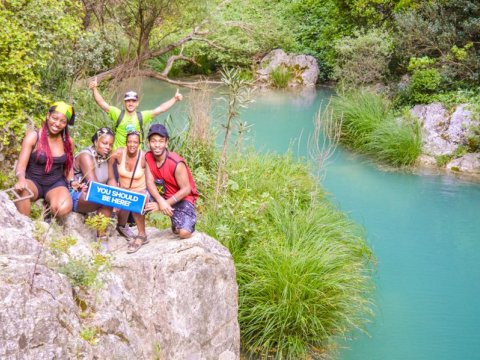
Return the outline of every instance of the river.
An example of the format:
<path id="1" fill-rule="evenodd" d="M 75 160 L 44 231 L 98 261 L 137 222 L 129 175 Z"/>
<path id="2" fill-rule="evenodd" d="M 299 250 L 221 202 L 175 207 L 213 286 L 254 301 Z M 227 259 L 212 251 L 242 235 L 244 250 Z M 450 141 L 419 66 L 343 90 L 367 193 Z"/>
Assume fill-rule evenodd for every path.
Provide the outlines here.
<path id="1" fill-rule="evenodd" d="M 343 343 L 339 358 L 343 360 L 469 360 L 480 359 L 480 185 L 466 182 L 448 176 L 416 175 L 400 172 L 383 171 L 362 157 L 338 148 L 325 168 L 323 186 L 329 193 L 332 202 L 365 228 L 368 241 L 378 261 L 375 277 L 376 316 L 367 327 L 368 335 L 361 333 L 351 334 L 352 339 Z M 283 153 L 290 150 L 302 160 L 307 154 L 307 139 L 313 128 L 313 119 L 320 106 L 325 106 L 333 91 L 321 88 L 316 91 L 307 91 L 300 93 L 285 91 L 260 91 L 255 94 L 255 102 L 242 112 L 242 119 L 252 126 L 247 138 L 259 151 Z M 174 95 L 175 88 L 147 78 L 142 87 L 142 109 L 152 108 Z M 175 120 L 185 119 L 184 102 L 171 111 Z"/>

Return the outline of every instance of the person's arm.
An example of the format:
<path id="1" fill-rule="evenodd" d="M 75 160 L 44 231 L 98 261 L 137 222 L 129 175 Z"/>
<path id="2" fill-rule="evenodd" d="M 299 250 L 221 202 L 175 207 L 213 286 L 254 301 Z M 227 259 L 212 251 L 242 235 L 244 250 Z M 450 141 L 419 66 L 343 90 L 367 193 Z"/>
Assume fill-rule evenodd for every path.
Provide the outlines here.
<path id="1" fill-rule="evenodd" d="M 84 182 L 88 182 L 88 183 L 92 181 L 98 182 L 98 180 L 95 171 L 95 162 L 93 157 L 89 154 L 85 153 L 82 153 L 78 155 L 76 160 L 79 167 L 83 175 L 82 179 Z"/>
<path id="2" fill-rule="evenodd" d="M 167 201 L 171 206 L 180 201 L 184 198 L 191 193 L 191 188 L 190 184 L 186 165 L 182 162 L 179 162 L 176 167 L 174 175 L 178 185 L 180 189 L 173 195 Z"/>
<path id="3" fill-rule="evenodd" d="M 173 209 L 163 197 L 159 193 L 154 181 L 154 177 L 151 172 L 150 168 L 147 163 L 145 170 L 146 185 L 148 191 L 155 201 L 154 203 L 148 203 L 145 208 L 145 210 L 150 211 L 155 211 L 157 210 L 170 217 L 173 215 Z"/>
<path id="4" fill-rule="evenodd" d="M 97 88 L 98 84 L 97 82 L 97 78 L 95 77 L 89 84 L 89 89 L 91 89 L 95 100 L 98 105 L 99 105 L 101 109 L 108 113 L 110 109 L 110 105 L 105 101 L 99 92 Z"/>
<path id="5" fill-rule="evenodd" d="M 169 100 L 163 103 L 159 106 L 156 108 L 152 110 L 152 116 L 154 117 L 160 114 L 161 113 L 166 111 L 172 107 L 177 101 L 181 101 L 183 99 L 183 95 L 180 93 L 178 89 L 177 88 L 176 94 Z"/>
<path id="6" fill-rule="evenodd" d="M 113 167 L 117 159 L 123 148 L 119 148 L 113 152 L 109 160 L 108 161 L 108 179 L 107 184 L 113 186 L 118 186 L 118 182 L 116 181 Z"/>
<path id="7" fill-rule="evenodd" d="M 16 190 L 23 190 L 27 188 L 27 184 L 25 176 L 26 174 L 26 169 L 31 154 L 37 141 L 38 135 L 36 131 L 28 131 L 25 136 L 22 142 L 21 150 L 19 156 L 16 167 L 15 172 L 17 179 L 17 181 L 13 188 Z"/>

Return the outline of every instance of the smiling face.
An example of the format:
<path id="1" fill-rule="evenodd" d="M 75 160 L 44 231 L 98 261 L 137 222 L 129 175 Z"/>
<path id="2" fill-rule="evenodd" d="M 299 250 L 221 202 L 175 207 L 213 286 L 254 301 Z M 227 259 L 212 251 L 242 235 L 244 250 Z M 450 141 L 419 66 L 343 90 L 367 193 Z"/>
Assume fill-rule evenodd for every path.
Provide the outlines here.
<path id="1" fill-rule="evenodd" d="M 162 157 L 162 155 L 164 155 L 168 145 L 168 138 L 166 138 L 156 134 L 149 136 L 149 145 L 150 149 L 155 157 Z"/>
<path id="2" fill-rule="evenodd" d="M 130 154 L 136 154 L 139 147 L 140 141 L 140 137 L 139 133 L 135 132 L 127 134 L 126 142 L 127 152 Z"/>
<path id="3" fill-rule="evenodd" d="M 126 109 L 128 113 L 134 113 L 137 108 L 139 104 L 139 102 L 138 100 L 130 99 L 125 101 L 125 109 Z"/>
<path id="4" fill-rule="evenodd" d="M 109 155 L 112 149 L 114 141 L 114 137 L 113 136 L 109 134 L 105 134 L 96 140 L 94 144 L 95 144 L 95 150 L 100 156 L 105 157 Z"/>
<path id="5" fill-rule="evenodd" d="M 59 112 L 53 112 L 48 114 L 47 119 L 47 125 L 48 129 L 51 134 L 56 135 L 60 133 L 64 130 L 67 125 L 67 119 L 65 115 Z"/>

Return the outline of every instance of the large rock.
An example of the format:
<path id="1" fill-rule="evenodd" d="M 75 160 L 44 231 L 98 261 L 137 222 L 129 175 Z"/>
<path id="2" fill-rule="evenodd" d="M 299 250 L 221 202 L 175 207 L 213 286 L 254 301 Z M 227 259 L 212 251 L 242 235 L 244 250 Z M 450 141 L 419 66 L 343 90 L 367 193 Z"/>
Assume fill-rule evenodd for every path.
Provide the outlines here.
<path id="1" fill-rule="evenodd" d="M 464 172 L 462 173 L 467 173 L 471 175 L 475 175 L 480 176 L 480 153 L 468 153 L 461 157 L 454 159 L 447 164 L 446 168 L 450 170 Z"/>
<path id="2" fill-rule="evenodd" d="M 115 235 L 110 238 L 112 262 L 110 271 L 102 273 L 103 286 L 99 289 L 72 287 L 66 277 L 57 273 L 51 261 L 54 255 L 42 256 L 36 266 L 38 251 L 49 253 L 48 246 L 43 250 L 32 236 L 34 226 L 31 220 L 17 213 L 14 206 L 4 193 L 0 192 L 0 211 L 4 224 L 0 257 L 0 294 L 1 298 L 0 319 L 0 359 L 169 359 L 228 360 L 239 359 L 240 343 L 237 315 L 238 310 L 235 271 L 231 255 L 220 243 L 204 234 L 197 232 L 190 239 L 180 240 L 168 230 L 147 229 L 150 242 L 134 254 L 126 255 L 126 240 Z M 82 225 L 83 217 L 72 213 L 66 220 L 62 233 L 77 238 L 77 244 L 69 251 L 70 257 L 85 257 L 96 253 L 91 249 L 94 233 Z M 86 341 L 81 338 L 87 329 L 94 335 Z M 63 234 L 55 233 L 57 238 Z"/>
<path id="3" fill-rule="evenodd" d="M 443 106 L 444 105 L 437 103 L 426 105 L 417 105 L 410 112 L 421 121 L 422 129 L 422 152 L 427 155 L 433 156 L 448 155 L 452 155 L 460 145 L 465 145 L 469 136 L 471 136 L 471 126 L 478 125 L 477 121 L 472 120 L 471 113 L 465 105 L 461 105 L 456 108 L 451 116 Z"/>
<path id="4" fill-rule="evenodd" d="M 260 62 L 260 68 L 257 72 L 257 78 L 260 82 L 269 83 L 270 81 L 270 73 L 275 69 L 282 65 L 283 65 L 291 69 L 295 74 L 289 82 L 289 86 L 296 86 L 300 85 L 305 86 L 315 86 L 319 73 L 318 63 L 314 57 L 309 55 L 303 55 L 287 54 L 281 49 L 275 49 L 266 55 Z"/>

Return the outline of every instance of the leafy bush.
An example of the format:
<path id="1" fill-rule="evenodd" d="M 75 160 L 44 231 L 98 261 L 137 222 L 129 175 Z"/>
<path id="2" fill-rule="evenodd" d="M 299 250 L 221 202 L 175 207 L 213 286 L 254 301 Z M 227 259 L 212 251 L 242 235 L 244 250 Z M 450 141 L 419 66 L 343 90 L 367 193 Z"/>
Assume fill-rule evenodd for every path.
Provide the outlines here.
<path id="1" fill-rule="evenodd" d="M 417 2 L 414 8 L 407 11 L 401 11 L 395 14 L 396 40 L 396 56 L 404 62 L 413 57 L 421 58 L 426 56 L 435 59 L 435 67 L 445 81 L 445 85 L 451 90 L 459 85 L 466 87 L 476 86 L 480 72 L 480 48 L 472 44 L 478 43 L 478 19 L 480 15 L 480 8 L 476 0 L 446 0 L 444 1 L 433 1 Z"/>
<path id="2" fill-rule="evenodd" d="M 408 87 L 403 92 L 399 93 L 399 100 L 396 101 L 401 104 L 407 104 L 411 105 L 418 104 L 427 104 L 431 102 L 435 99 L 435 93 L 438 92 L 439 86 L 442 80 L 438 70 L 431 68 L 429 69 L 421 69 L 414 71 L 410 80 Z"/>
<path id="3" fill-rule="evenodd" d="M 341 84 L 347 88 L 355 88 L 380 82 L 384 79 L 388 72 L 388 66 L 393 49 L 392 41 L 388 33 L 377 29 L 372 29 L 365 33 L 355 32 L 353 36 L 347 36 L 337 41 L 335 45 L 335 49 L 337 53 L 337 61 L 334 74 L 335 78 L 341 82 Z"/>

